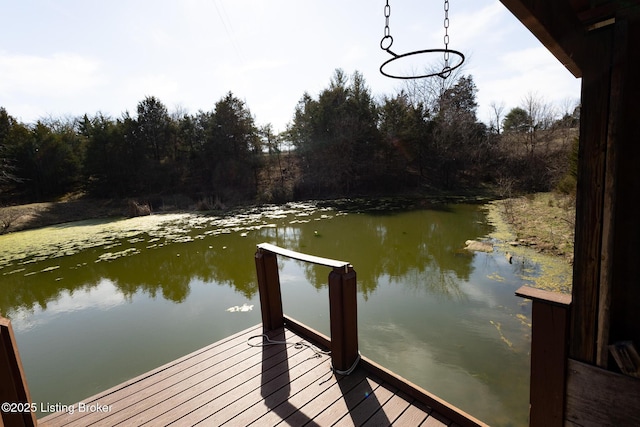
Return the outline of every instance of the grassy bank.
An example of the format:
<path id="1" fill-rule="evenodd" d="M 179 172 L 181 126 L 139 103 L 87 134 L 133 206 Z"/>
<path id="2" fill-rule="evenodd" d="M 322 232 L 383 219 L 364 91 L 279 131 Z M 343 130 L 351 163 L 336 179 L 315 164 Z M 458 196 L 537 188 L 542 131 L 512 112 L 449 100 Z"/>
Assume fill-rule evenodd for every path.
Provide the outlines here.
<path id="1" fill-rule="evenodd" d="M 127 206 L 125 201 L 84 199 L 33 203 L 0 208 L 0 234 L 43 227 L 51 225 L 74 221 L 97 218 L 120 216 L 126 213 Z"/>
<path id="2" fill-rule="evenodd" d="M 540 288 L 560 292 L 570 292 L 573 260 L 575 213 L 575 203 L 572 197 L 550 193 L 538 193 L 532 195 L 495 201 L 489 204 L 489 218 L 495 227 L 495 231 L 492 236 L 498 243 L 499 250 L 503 251 L 507 257 L 513 257 L 514 263 L 532 261 L 541 266 L 543 272 L 533 285 Z"/>
<path id="3" fill-rule="evenodd" d="M 573 252 L 575 217 L 575 202 L 572 197 L 551 193 L 539 193 L 531 195 L 493 202 L 501 216 L 510 226 L 513 233 L 514 241 L 521 245 L 532 247 L 538 251 L 565 258 L 570 264 L 573 260 Z"/>

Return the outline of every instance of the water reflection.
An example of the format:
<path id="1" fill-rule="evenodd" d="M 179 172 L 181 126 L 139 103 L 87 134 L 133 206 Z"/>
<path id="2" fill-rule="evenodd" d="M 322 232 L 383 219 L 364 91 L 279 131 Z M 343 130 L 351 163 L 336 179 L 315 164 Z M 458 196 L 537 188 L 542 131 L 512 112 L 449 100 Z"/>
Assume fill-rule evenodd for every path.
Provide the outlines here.
<path id="1" fill-rule="evenodd" d="M 473 255 L 461 250 L 465 239 L 487 235 L 490 228 L 484 221 L 483 213 L 473 207 L 458 206 L 455 213 L 450 209 L 444 209 L 427 211 L 391 212 L 383 216 L 357 213 L 346 216 L 337 216 L 330 222 L 317 219 L 303 228 L 299 224 L 264 235 L 265 239 L 272 238 L 277 245 L 308 253 L 348 260 L 357 268 L 359 290 L 365 297 L 374 292 L 382 276 L 389 276 L 393 282 L 420 288 L 426 291 L 454 297 L 463 297 L 457 284 L 461 280 L 468 280 L 471 273 Z M 308 281 L 318 287 L 326 286 L 326 270 L 315 265 L 304 265 L 305 275 Z"/>
<path id="2" fill-rule="evenodd" d="M 32 394 L 54 401 L 74 402 L 259 322 L 260 317 L 254 258 L 257 243 L 268 242 L 297 251 L 352 262 L 358 274 L 361 352 L 493 425 L 513 417 L 526 420 L 526 386 L 529 306 L 519 306 L 512 293 L 522 282 L 521 274 L 536 274 L 536 265 L 528 262 L 510 265 L 503 256 L 462 251 L 466 240 L 484 238 L 491 230 L 480 207 L 467 205 L 418 207 L 405 203 L 397 210 L 384 203 L 355 207 L 354 203 L 324 204 L 305 203 L 250 209 L 222 216 L 185 214 L 161 215 L 124 220 L 86 222 L 0 236 L 0 312 L 13 320 Z M 285 312 L 328 334 L 327 268 L 281 258 L 280 263 Z M 98 378 L 93 366 L 100 366 L 103 377 Z M 75 369 L 75 375 L 62 375 Z"/>
<path id="3" fill-rule="evenodd" d="M 469 280 L 473 256 L 460 250 L 465 239 L 486 235 L 490 228 L 482 222 L 482 213 L 474 208 L 458 207 L 463 211 L 454 213 L 448 208 L 435 211 L 387 212 L 384 216 L 365 213 L 346 213 L 304 204 L 283 209 L 274 207 L 224 217 L 184 214 L 151 217 L 113 222 L 79 223 L 75 229 L 71 224 L 0 237 L 4 255 L 0 267 L 3 290 L 0 299 L 0 312 L 7 313 L 18 309 L 29 310 L 36 306 L 46 309 L 49 304 L 79 289 L 96 286 L 108 280 L 126 300 L 141 291 L 153 297 L 159 296 L 179 304 L 189 296 L 189 282 L 194 279 L 230 286 L 250 300 L 257 292 L 252 255 L 256 244 L 265 241 L 303 252 L 348 260 L 357 267 L 359 291 L 366 297 L 375 291 L 381 276 L 388 276 L 392 282 L 456 298 L 464 297 L 458 286 L 460 281 Z M 318 288 L 326 287 L 326 268 L 301 263 L 306 280 Z"/>
<path id="4" fill-rule="evenodd" d="M 83 287 L 72 292 L 65 290 L 61 291 L 57 299 L 50 301 L 46 307 L 38 306 L 34 306 L 30 309 L 19 307 L 15 308 L 10 311 L 11 315 L 12 325 L 16 331 L 21 332 L 41 326 L 60 316 L 71 314 L 73 312 L 84 310 L 109 310 L 116 306 L 127 302 L 127 298 L 121 293 L 116 291 L 114 284 L 110 281 L 102 278 L 96 285 Z"/>

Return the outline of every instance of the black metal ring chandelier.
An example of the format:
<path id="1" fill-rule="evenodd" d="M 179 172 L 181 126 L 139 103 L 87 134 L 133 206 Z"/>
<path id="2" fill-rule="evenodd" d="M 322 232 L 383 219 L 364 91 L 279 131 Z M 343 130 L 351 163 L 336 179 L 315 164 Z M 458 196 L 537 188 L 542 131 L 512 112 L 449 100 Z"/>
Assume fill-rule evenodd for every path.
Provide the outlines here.
<path id="1" fill-rule="evenodd" d="M 385 24 L 384 35 L 380 43 L 381 49 L 392 55 L 392 58 L 384 62 L 380 67 L 380 72 L 387 77 L 399 79 L 416 79 L 437 76 L 445 79 L 451 75 L 452 71 L 458 68 L 464 63 L 465 57 L 461 52 L 454 50 L 448 48 L 449 40 L 448 30 L 449 26 L 449 19 L 448 15 L 449 7 L 449 0 L 444 0 L 444 13 L 445 11 L 444 24 L 445 33 L 444 38 L 444 49 L 437 48 L 414 51 L 402 54 L 396 54 L 391 49 L 393 42 L 393 38 L 390 33 L 389 21 L 391 9 L 389 4 L 389 0 L 387 0 L 384 10 L 385 20 Z M 405 75 L 398 75 L 386 70 L 390 64 L 412 56 L 421 55 L 429 56 L 427 55 L 442 54 L 444 65 L 442 70 L 423 74 Z M 450 62 L 452 56 L 459 58 L 453 65 Z"/>

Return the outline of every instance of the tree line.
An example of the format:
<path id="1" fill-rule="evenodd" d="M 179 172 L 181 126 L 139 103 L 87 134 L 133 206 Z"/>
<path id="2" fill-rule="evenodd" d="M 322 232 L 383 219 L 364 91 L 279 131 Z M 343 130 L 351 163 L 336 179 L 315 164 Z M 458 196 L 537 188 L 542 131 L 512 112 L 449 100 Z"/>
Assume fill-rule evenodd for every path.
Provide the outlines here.
<path id="1" fill-rule="evenodd" d="M 476 87 L 471 75 L 409 83 L 394 95 L 374 98 L 361 73 L 348 74 L 337 68 L 326 87 L 316 97 L 304 92 L 286 130 L 276 135 L 270 125 L 258 126 L 247 105 L 230 92 L 215 103 L 213 109 L 192 114 L 179 110 L 171 113 L 158 98 L 150 96 L 139 102 L 135 116 L 126 112 L 116 119 L 100 113 L 65 119 L 42 119 L 33 124 L 22 124 L 0 106 L 0 196 L 3 203 L 49 200 L 71 192 L 82 192 L 95 197 L 148 197 L 152 195 L 184 194 L 196 201 L 214 197 L 227 202 L 281 202 L 294 199 L 399 193 L 420 190 L 458 190 L 490 185 L 530 191 L 546 190 L 560 182 L 571 158 L 571 130 L 577 126 L 577 109 L 559 115 L 532 94 L 502 118 L 502 108 L 494 106 L 495 120 L 488 126 L 477 119 Z"/>

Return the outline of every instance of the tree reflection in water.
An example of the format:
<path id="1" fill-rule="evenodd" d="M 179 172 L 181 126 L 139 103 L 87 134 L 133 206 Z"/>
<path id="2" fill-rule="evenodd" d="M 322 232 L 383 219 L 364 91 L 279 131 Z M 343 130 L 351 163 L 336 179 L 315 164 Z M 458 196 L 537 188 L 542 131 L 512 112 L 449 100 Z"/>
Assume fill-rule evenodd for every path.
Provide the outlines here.
<path id="1" fill-rule="evenodd" d="M 0 313 L 28 325 L 40 316 L 51 323 L 39 331 L 16 328 L 18 337 L 26 346 L 25 364 L 35 375 L 34 390 L 44 399 L 60 399 L 59 389 L 51 389 L 44 373 L 57 371 L 49 363 L 60 364 L 78 351 L 93 351 L 87 363 L 99 364 L 108 375 L 123 367 L 138 364 L 141 373 L 165 362 L 149 359 L 149 347 L 166 359 L 178 357 L 259 320 L 259 310 L 229 313 L 226 308 L 247 303 L 256 305 L 257 287 L 254 258 L 257 243 L 267 242 L 296 251 L 351 262 L 357 272 L 360 306 L 362 345 L 397 372 L 410 365 L 412 380 L 464 408 L 478 399 L 445 394 L 454 391 L 447 382 L 469 375 L 474 379 L 464 387 L 478 395 L 482 392 L 514 409 L 507 417 L 522 413 L 526 420 L 526 383 L 512 380 L 526 370 L 528 327 L 518 320 L 512 289 L 521 284 L 520 273 L 535 273 L 535 264 L 509 265 L 503 257 L 462 251 L 466 240 L 485 238 L 492 230 L 480 205 L 425 205 L 420 201 L 398 201 L 298 203 L 249 209 L 223 215 L 187 214 L 156 215 L 134 219 L 85 222 L 0 236 Z M 285 306 L 304 315 L 325 317 L 328 268 L 280 258 L 283 287 L 292 284 L 296 303 Z M 48 351 L 40 348 L 43 333 L 58 340 L 60 358 L 37 358 Z M 79 342 L 61 341 L 72 322 L 88 324 L 65 338 Z M 51 322 L 51 314 L 63 306 L 74 314 Z M 134 375 L 133 367 L 120 373 L 122 382 Z M 71 390 L 79 390 L 86 381 L 80 375 Z M 499 333 L 504 334 L 514 347 L 506 349 Z M 68 397 L 74 402 L 94 392 L 85 391 L 83 395 Z M 442 392 L 434 381 L 436 372 L 442 383 Z M 140 348 L 135 359 L 131 348 Z M 121 365 L 115 354 L 128 362 Z M 168 327 L 175 331 L 170 335 L 163 330 Z M 110 312 L 97 310 L 108 305 Z M 502 282 L 490 278 L 500 275 Z"/>
<path id="2" fill-rule="evenodd" d="M 23 240 L 32 240 L 33 244 L 12 259 L 4 259 L 0 271 L 3 276 L 3 291 L 0 295 L 0 311 L 8 313 L 18 308 L 29 309 L 34 306 L 46 309 L 48 302 L 57 300 L 63 290 L 72 293 L 77 289 L 95 286 L 106 278 L 127 298 L 140 292 L 181 304 L 189 294 L 189 284 L 194 279 L 234 288 L 248 299 L 254 297 L 257 291 L 253 259 L 256 244 L 265 241 L 297 251 L 332 258 L 349 260 L 357 269 L 359 290 L 366 299 L 376 288 L 382 276 L 386 276 L 393 283 L 456 298 L 464 297 L 458 282 L 469 279 L 473 256 L 459 253 L 464 240 L 485 235 L 491 230 L 477 207 L 459 206 L 453 209 L 445 205 L 426 210 L 410 209 L 403 203 L 399 208 L 385 204 L 385 211 L 375 204 L 363 207 L 357 204 L 347 205 L 343 203 L 334 208 L 303 204 L 249 210 L 222 217 L 186 214 L 180 216 L 172 215 L 167 222 L 153 220 L 149 229 L 137 218 L 134 230 L 126 230 L 126 220 L 117 228 L 110 222 L 95 224 L 90 234 L 102 236 L 103 240 L 87 237 L 87 222 L 78 223 L 83 227 L 84 240 L 65 243 L 75 249 L 68 255 L 61 254 L 54 244 L 48 254 L 38 253 L 38 242 L 55 240 L 56 227 L 19 233 Z M 301 263 L 305 280 L 319 289 L 326 287 L 327 270 L 322 267 Z M 12 245 L 9 236 L 0 236 L 0 245 Z"/>

